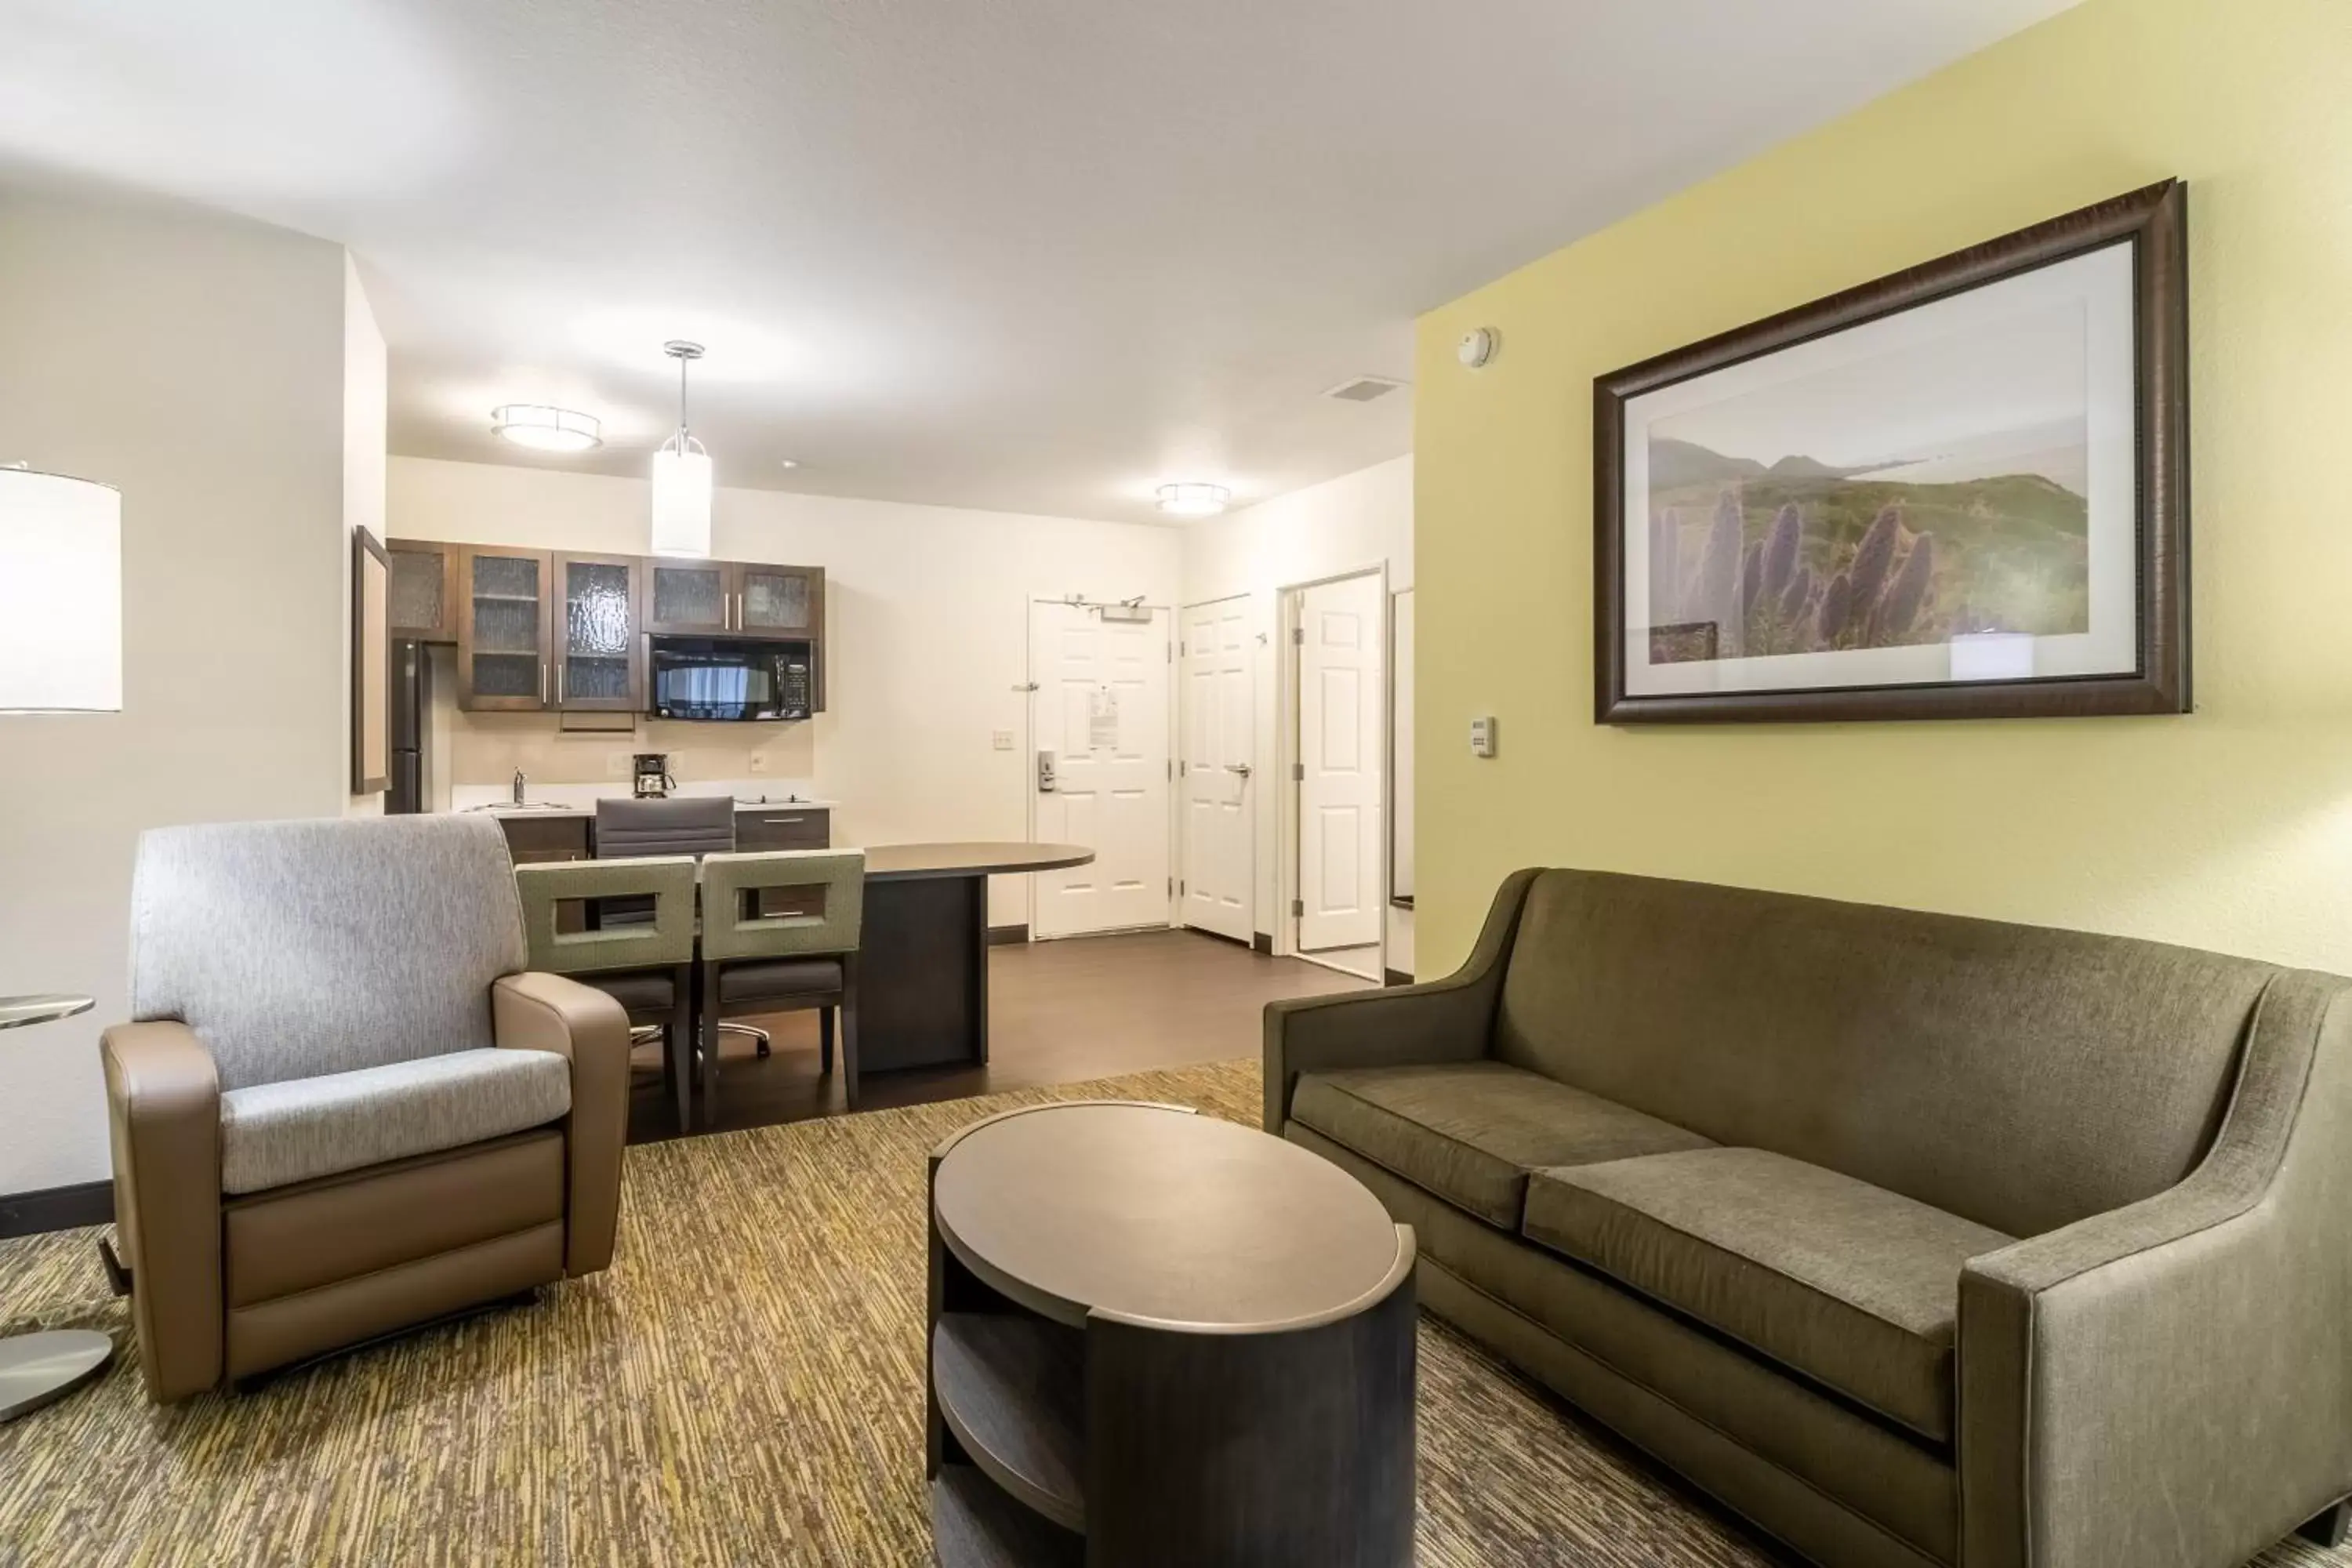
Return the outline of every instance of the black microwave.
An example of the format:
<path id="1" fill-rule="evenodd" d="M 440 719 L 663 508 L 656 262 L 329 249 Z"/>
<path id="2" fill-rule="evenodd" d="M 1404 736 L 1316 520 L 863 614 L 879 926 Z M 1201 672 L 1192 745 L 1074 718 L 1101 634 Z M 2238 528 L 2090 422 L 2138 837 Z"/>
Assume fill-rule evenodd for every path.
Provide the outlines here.
<path id="1" fill-rule="evenodd" d="M 648 637 L 647 715 L 670 720 L 738 721 L 804 720 L 811 715 L 814 688 L 812 645 L 807 641 L 656 635 Z"/>

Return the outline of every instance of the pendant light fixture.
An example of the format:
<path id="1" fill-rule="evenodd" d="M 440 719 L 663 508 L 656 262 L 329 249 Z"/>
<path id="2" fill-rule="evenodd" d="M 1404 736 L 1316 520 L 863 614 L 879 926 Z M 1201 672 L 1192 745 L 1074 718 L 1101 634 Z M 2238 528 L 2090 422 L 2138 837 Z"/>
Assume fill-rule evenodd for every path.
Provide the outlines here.
<path id="1" fill-rule="evenodd" d="M 709 557 L 711 547 L 712 468 L 707 450 L 688 432 L 687 406 L 687 365 L 705 353 L 702 344 L 675 340 L 665 343 L 664 352 L 679 362 L 679 417 L 677 430 L 654 455 L 652 469 L 651 552 L 656 555 Z"/>

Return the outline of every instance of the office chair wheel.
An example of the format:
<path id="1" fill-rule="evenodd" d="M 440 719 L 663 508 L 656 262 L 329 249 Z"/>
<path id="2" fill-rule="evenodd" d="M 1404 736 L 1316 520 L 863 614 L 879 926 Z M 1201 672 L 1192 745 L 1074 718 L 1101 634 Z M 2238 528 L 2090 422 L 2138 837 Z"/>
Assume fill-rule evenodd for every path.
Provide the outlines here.
<path id="1" fill-rule="evenodd" d="M 719 1031 L 751 1037 L 754 1042 L 756 1057 L 763 1058 L 772 1055 L 772 1038 L 768 1031 L 752 1026 L 723 1021 L 718 1025 Z"/>

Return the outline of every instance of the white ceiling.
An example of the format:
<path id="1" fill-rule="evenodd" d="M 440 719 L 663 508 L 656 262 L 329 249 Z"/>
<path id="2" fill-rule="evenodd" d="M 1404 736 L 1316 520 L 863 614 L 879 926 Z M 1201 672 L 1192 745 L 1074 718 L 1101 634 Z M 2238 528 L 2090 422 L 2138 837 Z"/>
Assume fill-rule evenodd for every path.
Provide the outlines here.
<path id="1" fill-rule="evenodd" d="M 2072 0 L 8 0 L 0 68 L 0 160 L 17 172 L 91 178 L 200 201 L 345 242 L 355 251 L 392 350 L 394 451 L 638 474 L 674 416 L 667 337 L 705 340 L 693 420 L 726 484 L 1083 516 L 1150 518 L 1150 488 L 1171 478 L 1222 480 L 1245 500 L 1279 493 L 1410 449 L 1410 394 L 1357 405 L 1318 395 L 1358 374 L 1410 377 L 1413 316 L 1641 205 L 2069 5 Z M 554 401 L 602 416 L 608 444 L 584 458 L 537 460 L 489 437 L 488 410 L 504 401 Z"/>

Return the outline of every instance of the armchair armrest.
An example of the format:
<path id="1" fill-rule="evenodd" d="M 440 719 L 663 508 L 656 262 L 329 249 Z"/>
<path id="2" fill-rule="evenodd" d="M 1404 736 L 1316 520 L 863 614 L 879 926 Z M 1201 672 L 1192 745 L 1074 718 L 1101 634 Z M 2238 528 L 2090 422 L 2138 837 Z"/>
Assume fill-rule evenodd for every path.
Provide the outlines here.
<path id="1" fill-rule="evenodd" d="M 215 1064 L 192 1028 L 177 1020 L 118 1025 L 102 1035 L 101 1056 L 108 1100 L 117 1231 L 132 1279 L 132 1312 L 145 1386 L 157 1403 L 173 1402 L 210 1389 L 221 1379 L 225 1351 L 221 1247 L 222 1218 L 219 1089 Z"/>
<path id="2" fill-rule="evenodd" d="M 2231 1104 L 2211 1151 L 2187 1181 L 2150 1198 L 1971 1260 L 1961 1273 L 1958 1331 L 1962 1568 L 2048 1568 L 2074 1563 L 2242 1563 L 2352 1490 L 2352 1249 L 2344 1225 L 2352 1179 L 2352 992 L 2333 977 L 2288 972 L 2273 979 L 2257 1005 Z"/>
<path id="3" fill-rule="evenodd" d="M 1263 1122 L 1266 1131 L 1281 1133 L 1299 1074 L 1341 1068 L 1398 1066 L 1479 1059 L 1487 1053 L 1505 965 L 1528 887 L 1538 873 L 1531 869 L 1516 872 L 1501 885 L 1474 950 L 1454 975 L 1421 984 L 1269 1003 L 1265 1012 Z"/>
<path id="4" fill-rule="evenodd" d="M 618 1002 L 604 993 L 557 974 L 527 973 L 500 977 L 492 988 L 494 1037 L 498 1047 L 551 1051 L 571 1061 L 572 1098 L 566 1141 L 567 1175 L 566 1274 L 576 1277 L 607 1268 L 614 1254 L 627 1120 L 630 1037 L 626 1014 Z"/>

